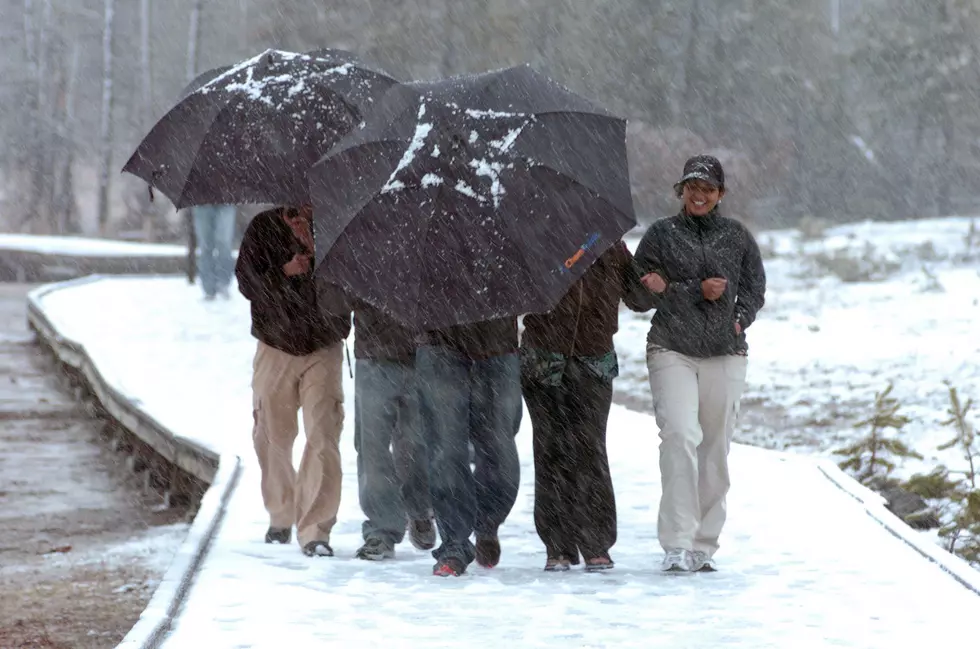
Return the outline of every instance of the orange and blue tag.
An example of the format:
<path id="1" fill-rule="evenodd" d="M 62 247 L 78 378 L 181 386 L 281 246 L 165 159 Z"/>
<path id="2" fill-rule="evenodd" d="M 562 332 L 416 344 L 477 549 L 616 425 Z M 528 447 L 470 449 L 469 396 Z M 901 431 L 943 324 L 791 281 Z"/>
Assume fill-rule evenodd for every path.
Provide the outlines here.
<path id="1" fill-rule="evenodd" d="M 579 262 L 586 253 L 594 247 L 601 237 L 600 233 L 592 233 L 585 243 L 570 257 L 566 259 L 561 269 L 563 273 L 568 272 Z"/>

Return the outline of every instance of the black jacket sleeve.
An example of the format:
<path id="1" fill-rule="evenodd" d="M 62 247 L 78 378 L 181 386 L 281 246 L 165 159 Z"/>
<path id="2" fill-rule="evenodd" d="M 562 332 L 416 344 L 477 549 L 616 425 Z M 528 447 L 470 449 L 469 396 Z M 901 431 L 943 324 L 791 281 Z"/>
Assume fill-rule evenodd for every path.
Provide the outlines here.
<path id="1" fill-rule="evenodd" d="M 747 229 L 743 229 L 743 251 L 742 262 L 735 308 L 736 317 L 743 330 L 749 327 L 754 321 L 759 310 L 765 305 L 766 276 L 760 250 L 754 237 Z"/>
<path id="2" fill-rule="evenodd" d="M 639 312 L 644 312 L 654 308 L 654 295 L 640 281 L 641 276 L 631 253 L 624 242 L 621 241 L 614 245 L 618 246 L 619 265 L 621 272 L 621 293 L 623 301 L 629 309 Z"/>
<path id="3" fill-rule="evenodd" d="M 240 292 L 250 301 L 258 300 L 265 296 L 284 291 L 289 285 L 282 269 L 273 258 L 270 243 L 275 234 L 270 229 L 266 220 L 256 216 L 246 229 L 240 247 L 235 272 Z"/>
<path id="4" fill-rule="evenodd" d="M 648 229 L 637 248 L 634 258 L 637 269 L 641 277 L 649 273 L 659 273 L 667 283 L 667 287 L 665 291 L 659 294 L 651 292 L 653 307 L 659 309 L 673 302 L 685 302 L 691 304 L 704 300 L 701 290 L 701 280 L 696 278 L 680 279 L 671 279 L 669 271 L 665 268 L 662 254 L 659 243 L 660 235 L 655 224 Z"/>

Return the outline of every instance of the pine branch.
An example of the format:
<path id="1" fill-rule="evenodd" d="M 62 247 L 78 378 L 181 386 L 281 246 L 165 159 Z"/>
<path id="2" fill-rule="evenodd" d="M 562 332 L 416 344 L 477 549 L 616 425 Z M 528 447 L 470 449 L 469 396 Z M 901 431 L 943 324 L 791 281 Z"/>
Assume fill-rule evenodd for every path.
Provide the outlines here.
<path id="1" fill-rule="evenodd" d="M 952 498 L 959 487 L 959 481 L 949 479 L 949 471 L 944 467 L 937 467 L 927 474 L 915 474 L 904 483 L 905 489 L 925 499 L 934 499 Z"/>

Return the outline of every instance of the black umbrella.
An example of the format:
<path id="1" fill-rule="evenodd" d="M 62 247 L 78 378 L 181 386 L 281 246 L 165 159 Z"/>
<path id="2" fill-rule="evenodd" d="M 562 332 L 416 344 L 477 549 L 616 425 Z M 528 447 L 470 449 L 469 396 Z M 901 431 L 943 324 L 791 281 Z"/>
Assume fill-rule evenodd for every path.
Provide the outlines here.
<path id="1" fill-rule="evenodd" d="M 188 85 L 177 104 L 154 125 L 122 170 L 140 177 L 169 197 L 178 209 L 198 204 L 247 203 L 298 204 L 308 201 L 306 173 L 313 163 L 363 120 L 362 113 L 396 81 L 384 73 L 367 66 L 345 51 L 323 49 L 303 54 L 270 50 L 239 64 L 205 72 Z"/>
<path id="2" fill-rule="evenodd" d="M 488 73 L 427 83 L 402 84 L 389 90 L 362 127 L 345 138 L 309 172 L 315 219 L 317 278 L 338 286 L 409 324 L 427 329 L 549 310 L 602 252 L 636 224 L 630 190 L 624 122 L 526 66 Z"/>

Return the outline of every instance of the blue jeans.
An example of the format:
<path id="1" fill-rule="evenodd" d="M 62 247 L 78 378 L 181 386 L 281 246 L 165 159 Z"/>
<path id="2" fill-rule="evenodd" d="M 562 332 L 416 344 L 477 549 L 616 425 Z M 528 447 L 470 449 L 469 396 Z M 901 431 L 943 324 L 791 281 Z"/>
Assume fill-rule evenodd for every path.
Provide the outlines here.
<path id="1" fill-rule="evenodd" d="M 360 505 L 367 519 L 362 525 L 363 539 L 378 538 L 393 546 L 404 539 L 407 519 L 429 520 L 431 507 L 427 471 L 427 460 L 420 435 L 417 382 L 414 364 L 370 359 L 357 359 L 355 377 L 355 406 L 354 443 L 357 454 L 357 467 Z"/>
<path id="2" fill-rule="evenodd" d="M 424 439 L 428 448 L 430 491 L 442 544 L 432 552 L 435 559 L 455 558 L 467 565 L 475 559 L 475 549 L 470 539 L 471 534 L 494 535 L 509 514 L 516 500 L 520 481 L 520 464 L 515 438 L 519 428 L 523 411 L 518 357 L 516 353 L 480 360 L 471 360 L 439 345 L 419 348 L 417 355 L 417 369 Z M 475 449 L 475 471 L 471 471 L 468 446 L 471 440 Z"/>
<path id="3" fill-rule="evenodd" d="M 198 270 L 204 292 L 207 297 L 214 297 L 218 291 L 225 291 L 230 284 L 234 269 L 231 247 L 235 229 L 235 207 L 231 205 L 203 205 L 191 207 L 198 248 Z"/>

